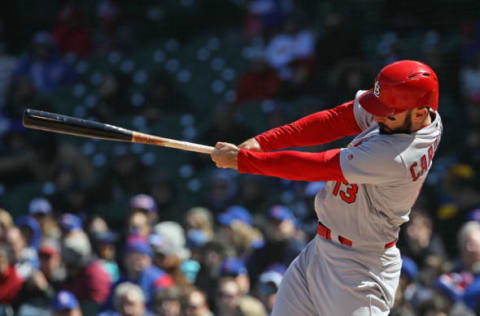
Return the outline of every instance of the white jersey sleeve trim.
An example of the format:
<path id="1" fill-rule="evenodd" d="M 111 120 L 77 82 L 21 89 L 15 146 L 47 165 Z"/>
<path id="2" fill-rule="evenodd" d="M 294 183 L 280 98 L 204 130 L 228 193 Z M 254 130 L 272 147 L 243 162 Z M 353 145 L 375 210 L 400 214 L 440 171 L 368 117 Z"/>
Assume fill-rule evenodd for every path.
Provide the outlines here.
<path id="1" fill-rule="evenodd" d="M 359 97 L 364 93 L 368 91 L 365 90 L 360 90 L 356 93 L 354 103 L 354 114 L 357 124 L 360 128 L 363 131 L 370 127 L 373 121 L 373 115 L 372 115 L 365 110 L 361 105 L 359 101 Z"/>

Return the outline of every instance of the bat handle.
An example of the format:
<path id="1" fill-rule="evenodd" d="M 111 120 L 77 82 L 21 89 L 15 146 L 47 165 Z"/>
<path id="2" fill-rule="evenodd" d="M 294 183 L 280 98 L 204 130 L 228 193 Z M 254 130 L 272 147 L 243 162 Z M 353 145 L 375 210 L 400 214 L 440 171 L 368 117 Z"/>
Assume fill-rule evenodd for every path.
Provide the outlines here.
<path id="1" fill-rule="evenodd" d="M 139 132 L 133 132 L 132 138 L 132 142 L 148 144 L 179 149 L 183 150 L 196 152 L 200 153 L 209 154 L 213 153 L 214 147 L 183 141 L 176 140 L 157 136 L 143 133 Z"/>

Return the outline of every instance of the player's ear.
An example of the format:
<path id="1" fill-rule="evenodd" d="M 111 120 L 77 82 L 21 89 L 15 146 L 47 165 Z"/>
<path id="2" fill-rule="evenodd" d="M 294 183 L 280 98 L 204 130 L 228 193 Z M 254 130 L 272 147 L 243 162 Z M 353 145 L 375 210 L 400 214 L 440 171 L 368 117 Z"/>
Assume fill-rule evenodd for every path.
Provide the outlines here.
<path id="1" fill-rule="evenodd" d="M 415 121 L 421 122 L 425 119 L 428 114 L 428 107 L 419 107 L 417 108 L 416 108 L 413 115 L 412 116 Z"/>

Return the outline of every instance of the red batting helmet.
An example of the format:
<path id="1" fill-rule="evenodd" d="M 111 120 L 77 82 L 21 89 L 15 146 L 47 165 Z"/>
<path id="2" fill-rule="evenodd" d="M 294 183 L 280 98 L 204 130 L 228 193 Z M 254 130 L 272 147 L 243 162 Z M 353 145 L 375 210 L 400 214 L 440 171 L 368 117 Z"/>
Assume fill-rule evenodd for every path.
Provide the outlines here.
<path id="1" fill-rule="evenodd" d="M 411 60 L 402 60 L 385 66 L 378 74 L 376 78 L 374 88 L 360 96 L 359 101 L 363 108 L 371 114 L 379 116 L 390 116 L 413 108 L 427 106 L 434 110 L 438 110 L 438 97 L 439 91 L 437 75 L 430 67 L 420 62 Z"/>

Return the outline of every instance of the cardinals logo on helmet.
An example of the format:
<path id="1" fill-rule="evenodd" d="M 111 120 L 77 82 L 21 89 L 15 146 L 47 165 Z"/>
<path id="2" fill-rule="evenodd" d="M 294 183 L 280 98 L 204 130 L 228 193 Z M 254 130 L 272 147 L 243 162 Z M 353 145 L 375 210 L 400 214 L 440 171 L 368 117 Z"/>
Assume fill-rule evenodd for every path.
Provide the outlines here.
<path id="1" fill-rule="evenodd" d="M 378 98 L 380 97 L 380 85 L 378 80 L 376 80 L 375 83 L 374 88 L 374 92 L 373 90 L 374 95 Z"/>

